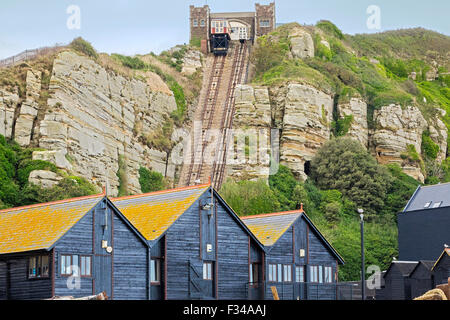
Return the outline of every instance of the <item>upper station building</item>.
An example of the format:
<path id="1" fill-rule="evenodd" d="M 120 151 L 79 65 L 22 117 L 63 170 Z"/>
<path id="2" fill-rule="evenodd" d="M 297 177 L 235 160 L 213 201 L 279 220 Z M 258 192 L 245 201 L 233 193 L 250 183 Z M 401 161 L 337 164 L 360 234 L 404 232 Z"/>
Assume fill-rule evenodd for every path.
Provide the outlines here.
<path id="1" fill-rule="evenodd" d="M 231 29 L 230 32 L 231 40 L 238 40 L 242 39 L 253 40 L 274 30 L 276 26 L 275 9 L 275 3 L 271 3 L 267 5 L 262 5 L 255 3 L 255 12 L 237 12 L 211 13 L 210 9 L 208 5 L 201 7 L 190 6 L 190 40 L 202 40 L 205 44 L 209 43 L 212 28 L 214 28 L 216 23 L 220 23 L 220 21 L 227 21 Z"/>

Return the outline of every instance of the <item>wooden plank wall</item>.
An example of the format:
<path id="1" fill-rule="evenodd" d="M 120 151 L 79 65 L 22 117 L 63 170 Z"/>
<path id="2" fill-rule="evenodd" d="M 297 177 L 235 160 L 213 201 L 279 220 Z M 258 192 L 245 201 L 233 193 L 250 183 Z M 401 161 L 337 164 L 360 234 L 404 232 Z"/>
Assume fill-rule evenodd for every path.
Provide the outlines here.
<path id="1" fill-rule="evenodd" d="M 4 279 L 3 283 L 6 285 L 6 261 L 10 266 L 10 277 L 9 298 L 15 300 L 42 299 L 51 297 L 52 286 L 51 285 L 51 277 L 40 279 L 28 279 L 28 260 L 30 256 L 41 254 L 50 254 L 46 251 L 41 251 L 37 252 L 11 255 L 7 257 L 2 258 L 6 260 L 0 265 L 0 277 Z M 5 295 L 4 298 L 6 298 L 6 287 L 3 291 Z M 50 262 L 51 260 L 51 254 L 50 256 Z M 50 276 L 51 274 L 51 268 L 50 270 Z"/>
<path id="2" fill-rule="evenodd" d="M 113 216 L 114 222 L 114 257 L 113 262 L 114 278 L 114 299 L 123 300 L 146 300 L 148 295 L 147 286 L 148 281 L 147 269 L 148 261 L 147 248 L 132 230 L 116 215 Z"/>
<path id="3" fill-rule="evenodd" d="M 292 265 L 292 283 L 267 283 L 265 294 L 266 299 L 273 299 L 270 286 L 276 286 L 280 299 L 296 299 L 299 295 L 298 291 L 294 289 L 295 283 L 295 266 L 304 266 L 306 281 L 309 281 L 308 265 L 327 266 L 332 266 L 333 282 L 335 282 L 334 275 L 336 271 L 336 258 L 320 239 L 318 234 L 316 234 L 312 228 L 308 226 L 304 218 L 301 218 L 296 221 L 292 227 L 287 230 L 270 251 L 266 258 L 265 266 L 266 274 L 266 280 L 268 280 L 268 264 L 273 264 Z M 336 297 L 336 290 L 334 285 L 318 287 L 314 285 L 306 289 L 308 294 L 305 298 L 313 300 L 317 299 L 322 300 L 334 300 Z M 300 257 L 300 249 L 305 249 L 305 257 Z"/>

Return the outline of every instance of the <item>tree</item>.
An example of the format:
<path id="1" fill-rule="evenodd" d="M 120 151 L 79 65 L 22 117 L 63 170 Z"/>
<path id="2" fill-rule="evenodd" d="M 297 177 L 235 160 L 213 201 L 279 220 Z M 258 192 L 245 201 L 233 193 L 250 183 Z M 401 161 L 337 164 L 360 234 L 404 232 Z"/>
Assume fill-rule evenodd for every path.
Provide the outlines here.
<path id="1" fill-rule="evenodd" d="M 165 183 L 163 175 L 158 172 L 152 171 L 149 170 L 143 167 L 142 166 L 139 170 L 139 180 L 142 192 L 145 193 L 162 190 L 166 187 L 166 183 Z"/>
<path id="2" fill-rule="evenodd" d="M 379 165 L 376 161 L 359 142 L 349 138 L 340 137 L 329 141 L 321 148 L 311 162 L 311 177 L 319 188 L 323 190 L 335 189 L 341 192 L 343 196 L 347 198 L 357 206 L 364 208 L 369 217 L 382 209 L 387 192 L 392 180 L 391 176 L 385 167 Z"/>

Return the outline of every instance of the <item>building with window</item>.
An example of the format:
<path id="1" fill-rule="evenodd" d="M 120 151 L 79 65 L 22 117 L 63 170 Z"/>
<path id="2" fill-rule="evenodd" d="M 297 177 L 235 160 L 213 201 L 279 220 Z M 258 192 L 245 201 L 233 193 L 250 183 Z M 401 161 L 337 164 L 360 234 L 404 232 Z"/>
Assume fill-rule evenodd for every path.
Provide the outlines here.
<path id="1" fill-rule="evenodd" d="M 329 243 L 302 210 L 242 217 L 243 221 L 265 247 L 266 254 L 262 267 L 263 272 L 262 279 L 265 289 L 265 299 L 272 299 L 271 287 L 276 287 L 280 299 L 291 300 L 334 300 L 337 296 L 338 266 L 345 261 Z"/>
<path id="2" fill-rule="evenodd" d="M 419 186 L 411 198 L 402 212 L 398 214 L 397 218 L 398 222 L 398 234 L 399 260 L 434 260 L 441 254 L 443 246 L 450 243 L 450 209 L 450 183 L 427 186 Z"/>
<path id="3" fill-rule="evenodd" d="M 210 41 L 210 32 L 213 27 L 212 23 L 217 20 L 227 20 L 231 29 L 231 40 L 236 40 L 245 39 L 252 40 L 271 32 L 276 28 L 275 7 L 275 3 L 271 3 L 267 5 L 261 5 L 257 3 L 255 5 L 255 11 L 251 12 L 234 12 L 212 13 L 208 5 L 201 7 L 190 6 L 190 40 L 197 40 L 204 41 L 206 46 Z"/>
<path id="4" fill-rule="evenodd" d="M 0 211 L 0 299 L 44 299 L 56 296 L 87 296 L 105 291 L 108 297 L 114 299 L 144 299 L 148 298 L 147 274 L 148 246 L 145 240 L 112 204 L 105 195 L 97 195 L 29 206 L 10 209 Z"/>
<path id="5" fill-rule="evenodd" d="M 136 228 L 142 233 L 149 245 L 151 254 L 151 266 L 150 270 L 151 288 L 150 300 L 162 299 L 178 300 L 197 299 L 255 299 L 261 297 L 263 287 L 259 286 L 261 276 L 261 267 L 264 257 L 263 246 L 227 204 L 208 184 L 181 188 L 112 199 L 113 203 Z"/>

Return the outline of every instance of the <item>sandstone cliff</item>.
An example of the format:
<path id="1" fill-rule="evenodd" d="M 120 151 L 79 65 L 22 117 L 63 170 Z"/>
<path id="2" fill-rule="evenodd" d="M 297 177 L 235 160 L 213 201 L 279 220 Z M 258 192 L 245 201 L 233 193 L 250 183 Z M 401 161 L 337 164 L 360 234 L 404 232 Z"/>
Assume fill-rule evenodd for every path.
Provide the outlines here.
<path id="1" fill-rule="evenodd" d="M 26 92 L 22 97 L 17 87 L 0 87 L 0 134 L 13 139 L 23 147 L 37 147 L 41 149 L 33 152 L 33 159 L 49 161 L 68 173 L 86 178 L 101 189 L 107 180 L 110 194 L 117 195 L 120 180 L 117 174 L 120 169 L 125 172 L 128 193 L 141 193 L 138 168 L 144 167 L 161 173 L 170 179 L 174 179 L 175 167 L 167 162 L 168 154 L 151 146 L 142 138 L 160 130 L 177 106 L 173 93 L 157 74 L 148 72 L 138 79 L 123 76 L 107 68 L 87 57 L 69 50 L 64 50 L 57 54 L 52 62 L 50 80 L 46 85 L 46 96 L 43 95 L 43 86 L 42 71 L 34 69 L 32 63 L 22 66 L 27 69 L 25 83 Z M 50 187 L 59 178 L 48 172 L 32 172 L 29 181 Z M 119 169 L 119 157 L 123 157 L 124 167 Z M 192 58 L 188 58 L 187 68 L 192 68 Z"/>

